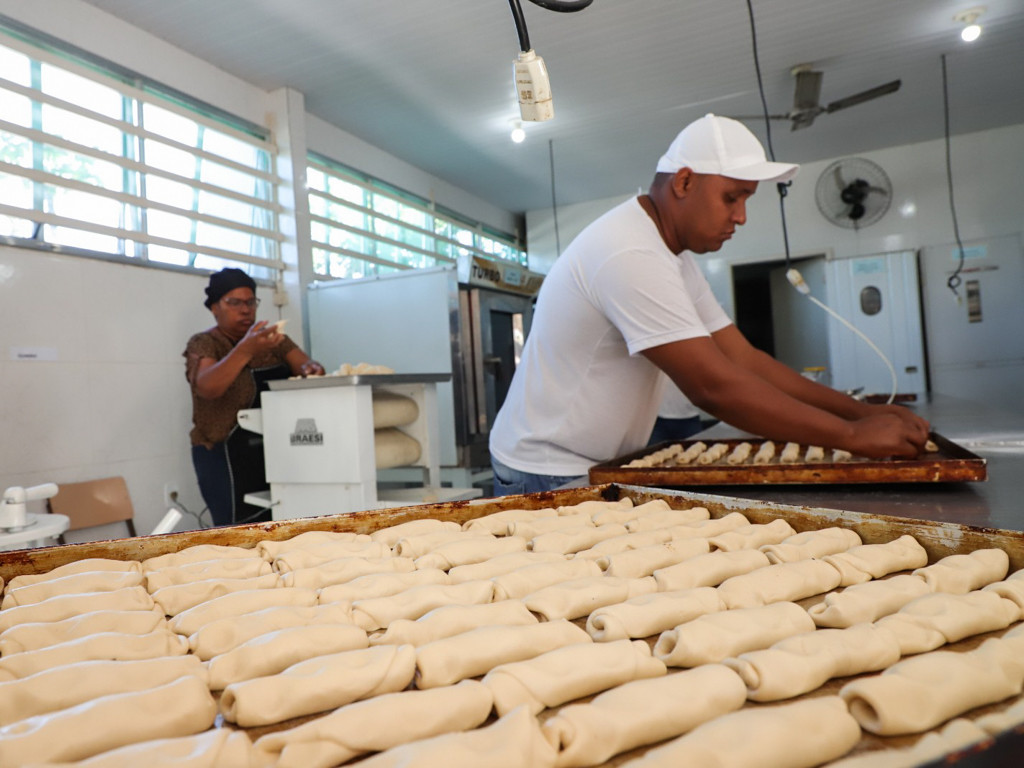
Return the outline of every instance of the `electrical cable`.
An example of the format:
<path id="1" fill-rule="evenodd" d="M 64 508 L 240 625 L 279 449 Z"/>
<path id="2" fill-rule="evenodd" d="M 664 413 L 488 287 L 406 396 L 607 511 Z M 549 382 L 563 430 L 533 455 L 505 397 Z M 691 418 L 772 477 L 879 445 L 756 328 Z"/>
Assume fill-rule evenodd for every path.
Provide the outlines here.
<path id="1" fill-rule="evenodd" d="M 946 54 L 941 55 L 944 123 L 945 155 L 948 195 L 954 233 L 958 249 L 959 257 L 956 268 L 952 274 L 947 280 L 947 285 L 959 302 L 960 298 L 957 289 L 962 281 L 959 275 L 963 268 L 965 259 L 963 246 L 960 235 L 954 199 L 954 189 L 951 166 L 951 154 L 948 85 L 946 62 Z"/>
<path id="2" fill-rule="evenodd" d="M 566 13 L 579 11 L 589 6 L 594 0 L 530 0 L 536 5 L 548 10 Z M 521 50 L 525 52 L 530 50 L 531 46 L 524 16 L 519 0 L 508 0 L 515 24 Z"/>
<path id="3" fill-rule="evenodd" d="M 751 33 L 752 51 L 760 98 L 764 117 L 768 150 L 771 161 L 776 161 L 771 134 L 771 122 L 767 105 L 759 59 L 755 20 L 751 0 L 747 0 L 748 16 L 750 24 Z M 788 230 L 784 203 L 791 181 L 777 182 L 777 188 L 779 196 L 780 214 L 784 246 L 785 265 L 788 271 L 791 265 L 791 256 L 788 237 Z"/>
<path id="4" fill-rule="evenodd" d="M 553 149 L 553 140 L 549 139 L 549 155 L 551 183 L 551 192 L 553 216 L 554 231 L 556 243 L 556 256 L 560 256 L 561 252 L 555 190 L 554 156 Z"/>
<path id="5" fill-rule="evenodd" d="M 777 182 L 780 206 L 780 213 L 785 255 L 786 277 L 794 288 L 865 341 L 874 352 L 883 360 L 891 375 L 892 389 L 887 404 L 894 401 L 898 385 L 898 380 L 894 366 L 882 350 L 855 326 L 812 295 L 809 288 L 797 269 L 792 268 L 784 201 L 792 182 Z M 754 13 L 751 0 L 746 0 L 751 32 L 752 50 L 759 91 L 765 123 L 769 156 L 774 163 L 775 156 L 771 138 L 770 118 L 765 95 L 759 59 Z"/>

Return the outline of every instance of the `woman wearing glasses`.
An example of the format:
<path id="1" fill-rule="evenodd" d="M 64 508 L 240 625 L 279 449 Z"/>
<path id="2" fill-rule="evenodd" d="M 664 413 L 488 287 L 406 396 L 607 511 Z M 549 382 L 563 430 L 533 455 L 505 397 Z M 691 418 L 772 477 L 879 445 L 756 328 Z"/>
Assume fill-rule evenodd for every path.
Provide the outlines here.
<path id="1" fill-rule="evenodd" d="M 227 268 L 211 275 L 204 302 L 216 320 L 216 326 L 190 337 L 185 350 L 186 376 L 191 388 L 193 404 L 192 456 L 200 490 L 216 526 L 270 520 L 269 510 L 257 510 L 243 501 L 244 494 L 266 489 L 262 436 L 239 428 L 237 421 L 238 410 L 257 406 L 267 381 L 295 375 L 322 375 L 325 368 L 313 360 L 274 324 L 255 320 L 259 300 L 255 297 L 256 282 L 241 269 Z"/>

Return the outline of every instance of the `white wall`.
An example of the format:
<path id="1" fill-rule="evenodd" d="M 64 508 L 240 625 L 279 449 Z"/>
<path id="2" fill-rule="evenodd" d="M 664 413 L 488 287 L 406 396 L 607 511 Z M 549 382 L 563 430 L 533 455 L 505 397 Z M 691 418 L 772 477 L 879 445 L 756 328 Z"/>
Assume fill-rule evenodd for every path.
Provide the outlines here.
<path id="1" fill-rule="evenodd" d="M 117 475 L 126 476 L 140 534 L 149 532 L 164 514 L 164 485 L 177 484 L 183 504 L 197 513 L 203 506 L 191 465 L 188 435 L 191 424 L 191 404 L 182 355 L 188 336 L 212 325 L 212 317 L 202 304 L 206 277 L 162 269 L 0 246 L 0 487 L 67 482 Z M 302 95 L 284 88 L 270 94 L 78 0 L 0 0 L 0 13 L 254 123 L 272 126 L 282 144 L 281 175 L 296 186 L 280 196 L 284 205 L 295 204 L 282 218 L 288 240 L 282 247 L 289 304 L 279 311 L 272 305 L 270 289 L 260 287 L 262 319 L 290 318 L 289 335 L 302 344 L 303 286 L 308 279 L 301 267 L 302 190 L 306 147 L 436 201 L 497 228 L 514 232 L 516 218 L 303 112 Z M 101 530 L 69 534 L 69 542 L 124 535 L 123 526 L 108 526 Z M 15 361 L 16 348 L 39 348 L 56 357 L 54 361 Z M 32 502 L 29 511 L 43 512 L 45 502 Z"/>

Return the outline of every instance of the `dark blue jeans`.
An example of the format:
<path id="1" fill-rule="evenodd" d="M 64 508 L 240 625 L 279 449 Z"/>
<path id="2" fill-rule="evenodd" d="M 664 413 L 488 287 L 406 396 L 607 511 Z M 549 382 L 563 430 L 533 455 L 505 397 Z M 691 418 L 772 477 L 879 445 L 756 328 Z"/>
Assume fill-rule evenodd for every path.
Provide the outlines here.
<path id="1" fill-rule="evenodd" d="M 575 476 L 542 475 L 523 472 L 513 469 L 495 459 L 492 454 L 491 458 L 493 473 L 493 492 L 495 496 L 526 494 L 552 490 L 579 478 Z"/>

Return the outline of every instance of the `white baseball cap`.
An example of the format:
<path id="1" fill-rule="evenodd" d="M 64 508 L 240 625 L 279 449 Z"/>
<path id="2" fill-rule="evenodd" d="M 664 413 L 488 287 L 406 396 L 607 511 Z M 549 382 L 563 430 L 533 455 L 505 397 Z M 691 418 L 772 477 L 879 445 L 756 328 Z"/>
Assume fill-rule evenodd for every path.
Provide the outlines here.
<path id="1" fill-rule="evenodd" d="M 709 113 L 685 127 L 677 136 L 665 154 L 658 160 L 657 172 L 674 173 L 687 166 L 697 173 L 723 176 L 735 179 L 753 181 L 787 181 L 797 174 L 800 165 L 768 161 L 762 145 L 753 133 L 739 121 Z"/>

